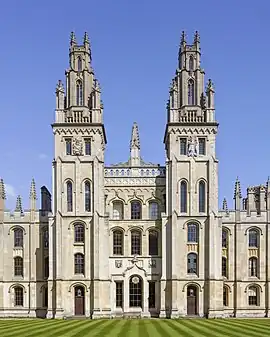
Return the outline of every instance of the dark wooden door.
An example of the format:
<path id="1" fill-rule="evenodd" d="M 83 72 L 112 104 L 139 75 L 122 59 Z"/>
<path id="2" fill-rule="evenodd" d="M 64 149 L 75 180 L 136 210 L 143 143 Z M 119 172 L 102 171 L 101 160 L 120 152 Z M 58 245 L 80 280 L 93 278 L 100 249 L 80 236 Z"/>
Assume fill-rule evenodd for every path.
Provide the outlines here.
<path id="1" fill-rule="evenodd" d="M 197 292 L 195 287 L 188 287 L 187 294 L 187 315 L 197 315 Z"/>
<path id="2" fill-rule="evenodd" d="M 75 315 L 80 316 L 85 315 L 85 305 L 84 300 L 85 302 L 84 292 L 84 288 L 82 287 L 75 287 Z"/>

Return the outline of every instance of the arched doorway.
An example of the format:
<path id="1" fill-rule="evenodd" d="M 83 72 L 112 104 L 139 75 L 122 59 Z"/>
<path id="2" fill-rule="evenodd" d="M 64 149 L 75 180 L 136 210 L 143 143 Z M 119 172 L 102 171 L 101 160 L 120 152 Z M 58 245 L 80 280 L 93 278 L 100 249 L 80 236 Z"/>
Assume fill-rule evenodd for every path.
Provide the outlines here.
<path id="1" fill-rule="evenodd" d="M 191 285 L 187 287 L 187 315 L 196 315 L 198 314 L 197 305 L 198 307 L 197 288 L 195 285 Z"/>
<path id="2" fill-rule="evenodd" d="M 83 286 L 75 286 L 74 289 L 74 299 L 75 305 L 74 303 L 75 309 L 75 315 L 80 316 L 85 315 L 85 290 Z"/>
<path id="3" fill-rule="evenodd" d="M 129 306 L 132 307 L 138 307 L 142 308 L 143 300 L 143 285 L 142 280 L 140 276 L 134 275 L 135 276 L 131 276 L 129 282 Z"/>

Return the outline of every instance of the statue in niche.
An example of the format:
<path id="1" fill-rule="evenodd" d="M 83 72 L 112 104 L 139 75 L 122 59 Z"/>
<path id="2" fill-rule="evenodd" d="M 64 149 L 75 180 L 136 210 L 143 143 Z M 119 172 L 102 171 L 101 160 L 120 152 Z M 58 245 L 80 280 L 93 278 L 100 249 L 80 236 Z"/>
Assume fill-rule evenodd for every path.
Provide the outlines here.
<path id="1" fill-rule="evenodd" d="M 196 157 L 198 153 L 198 145 L 196 137 L 192 137 L 190 136 L 188 140 L 188 156 L 191 157 Z"/>
<path id="2" fill-rule="evenodd" d="M 73 142 L 73 155 L 77 155 L 78 156 L 82 155 L 82 151 L 83 147 L 82 144 L 82 140 L 78 138 L 75 138 Z"/>

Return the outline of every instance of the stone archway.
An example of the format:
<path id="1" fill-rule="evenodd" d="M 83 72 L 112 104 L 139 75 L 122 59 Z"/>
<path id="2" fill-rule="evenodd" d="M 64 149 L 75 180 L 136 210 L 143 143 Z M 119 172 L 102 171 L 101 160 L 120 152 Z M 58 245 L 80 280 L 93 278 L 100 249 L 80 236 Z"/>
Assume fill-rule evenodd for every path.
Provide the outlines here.
<path id="1" fill-rule="evenodd" d="M 195 285 L 192 284 L 187 287 L 187 315 L 189 316 L 193 316 L 198 315 L 198 287 Z"/>

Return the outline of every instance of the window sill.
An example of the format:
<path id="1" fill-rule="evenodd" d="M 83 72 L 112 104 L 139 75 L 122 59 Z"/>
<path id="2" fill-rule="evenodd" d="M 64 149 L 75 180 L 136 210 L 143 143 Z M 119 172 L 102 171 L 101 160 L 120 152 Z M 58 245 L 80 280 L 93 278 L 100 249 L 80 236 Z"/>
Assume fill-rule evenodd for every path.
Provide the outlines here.
<path id="1" fill-rule="evenodd" d="M 84 242 L 74 242 L 74 246 L 84 246 Z"/>

